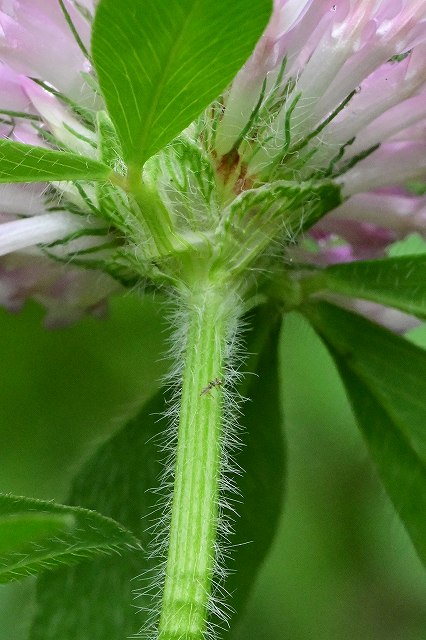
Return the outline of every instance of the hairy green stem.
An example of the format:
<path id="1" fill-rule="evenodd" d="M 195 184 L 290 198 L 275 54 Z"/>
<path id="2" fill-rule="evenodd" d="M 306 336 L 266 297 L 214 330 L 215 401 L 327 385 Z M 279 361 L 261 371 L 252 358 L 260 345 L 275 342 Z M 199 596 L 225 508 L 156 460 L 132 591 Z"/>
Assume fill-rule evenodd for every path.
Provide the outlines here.
<path id="1" fill-rule="evenodd" d="M 157 194 L 142 181 L 141 172 L 140 168 L 129 167 L 127 180 L 128 184 L 128 189 L 133 196 L 139 208 L 145 224 L 154 242 L 160 256 L 168 255 L 174 253 L 176 249 L 174 241 L 175 235 L 169 213 L 162 204 Z"/>
<path id="2" fill-rule="evenodd" d="M 188 331 L 183 375 L 173 500 L 168 555 L 158 637 L 162 640 L 201 640 L 205 635 L 208 606 L 214 569 L 215 543 L 217 531 L 219 502 L 219 481 L 221 470 L 221 446 L 223 415 L 224 372 L 227 340 L 235 318 L 236 300 L 221 288 L 206 284 L 205 290 L 193 294 L 189 303 Z"/>

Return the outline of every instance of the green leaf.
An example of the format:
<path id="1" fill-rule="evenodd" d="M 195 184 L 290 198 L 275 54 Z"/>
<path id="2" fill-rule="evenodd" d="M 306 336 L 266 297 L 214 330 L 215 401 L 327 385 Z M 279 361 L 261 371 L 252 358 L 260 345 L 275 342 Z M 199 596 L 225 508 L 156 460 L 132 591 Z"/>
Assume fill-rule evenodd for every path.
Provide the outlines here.
<path id="1" fill-rule="evenodd" d="M 226 87 L 249 56 L 267 23 L 272 8 L 270 0 L 236 0 L 229 2 L 222 0 L 130 0 L 100 0 L 94 21 L 92 41 L 92 54 L 101 89 L 111 117 L 119 133 L 126 161 L 139 166 L 169 142 L 193 121 Z"/>
<path id="2" fill-rule="evenodd" d="M 159 498 L 151 490 L 158 486 L 158 478 L 162 468 L 158 445 L 154 438 L 162 428 L 157 415 L 165 409 L 162 393 L 158 394 L 144 406 L 137 417 L 132 420 L 107 442 L 90 458 L 76 477 L 71 491 L 70 502 L 94 509 L 119 520 L 138 535 L 144 550 L 131 549 L 122 551 L 119 555 L 82 562 L 78 566 L 63 568 L 40 577 L 37 586 L 37 611 L 30 636 L 31 640 L 121 640 L 136 635 L 146 619 L 147 613 L 138 614 L 136 607 L 146 608 L 152 605 L 152 596 L 135 596 L 135 591 L 148 585 L 142 579 L 134 580 L 137 576 L 153 570 L 159 561 L 150 559 L 146 552 L 153 535 L 151 529 L 154 508 Z"/>
<path id="3" fill-rule="evenodd" d="M 426 351 L 364 318 L 327 303 L 305 306 L 304 312 L 325 343 L 334 359 L 340 372 L 361 430 L 389 495 L 405 526 L 422 561 L 426 563 Z"/>
<path id="4" fill-rule="evenodd" d="M 52 150 L 19 143 L 8 140 L 0 140 L 0 183 L 30 182 L 84 180 L 107 180 L 112 172 L 110 167 L 89 158 L 66 152 Z"/>
<path id="5" fill-rule="evenodd" d="M 398 309 L 426 320 L 426 254 L 421 254 L 366 261 L 358 261 L 350 263 L 332 265 L 311 277 L 307 277 L 302 283 L 302 287 L 308 292 L 324 290 L 344 295 L 368 300 Z"/>
<path id="6" fill-rule="evenodd" d="M 19 550 L 28 543 L 35 542 L 42 538 L 47 538 L 51 536 L 56 535 L 74 526 L 74 517 L 70 515 L 25 512 L 11 515 L 0 516 L 0 555 L 9 554 Z"/>
<path id="7" fill-rule="evenodd" d="M 90 557 L 100 553 L 105 554 L 122 549 L 139 547 L 139 543 L 133 535 L 117 523 L 94 512 L 79 508 L 66 506 L 28 498 L 9 495 L 0 495 L 0 583 L 9 582 L 63 564 L 73 564 L 85 557 Z"/>
<path id="8" fill-rule="evenodd" d="M 246 350 L 252 355 L 247 367 L 248 372 L 239 390 L 248 399 L 242 406 L 241 424 L 242 428 L 241 438 L 243 446 L 235 459 L 243 471 L 237 482 L 241 497 L 236 505 L 237 517 L 233 518 L 234 534 L 231 539 L 233 549 L 229 566 L 231 572 L 225 583 L 226 590 L 233 595 L 228 602 L 235 612 L 231 619 L 231 632 L 243 613 L 257 574 L 272 543 L 281 515 L 284 487 L 285 454 L 284 450 L 283 419 L 280 401 L 281 393 L 278 358 L 280 329 L 280 323 L 276 311 L 268 306 L 259 308 L 248 321 L 253 327 L 247 336 Z"/>

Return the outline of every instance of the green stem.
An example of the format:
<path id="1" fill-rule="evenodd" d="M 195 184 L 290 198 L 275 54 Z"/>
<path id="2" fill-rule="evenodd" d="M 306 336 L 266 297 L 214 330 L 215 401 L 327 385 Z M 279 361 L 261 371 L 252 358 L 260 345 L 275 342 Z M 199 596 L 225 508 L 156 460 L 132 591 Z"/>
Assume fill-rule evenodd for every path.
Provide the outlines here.
<path id="1" fill-rule="evenodd" d="M 128 184 L 128 189 L 133 196 L 139 208 L 145 224 L 155 244 L 159 256 L 168 255 L 172 254 L 176 252 L 176 243 L 175 232 L 168 212 L 161 202 L 157 194 L 142 181 L 140 168 L 129 167 L 127 180 Z"/>
<path id="2" fill-rule="evenodd" d="M 214 564 L 214 550 L 217 531 L 219 500 L 219 481 L 221 470 L 221 448 L 223 413 L 223 393 L 226 341 L 235 321 L 236 297 L 224 293 L 223 288 L 206 285 L 206 289 L 193 295 L 189 305 L 188 331 L 184 365 L 173 500 L 168 555 L 158 637 L 162 640 L 200 640 L 204 637 Z"/>

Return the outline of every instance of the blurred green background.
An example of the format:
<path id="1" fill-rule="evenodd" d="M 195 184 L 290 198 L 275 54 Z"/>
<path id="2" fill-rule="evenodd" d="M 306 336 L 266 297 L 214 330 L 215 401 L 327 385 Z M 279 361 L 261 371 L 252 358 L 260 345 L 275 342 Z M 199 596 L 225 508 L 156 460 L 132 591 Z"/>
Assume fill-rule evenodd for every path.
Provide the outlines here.
<path id="1" fill-rule="evenodd" d="M 291 314 L 286 319 L 282 342 L 282 389 L 286 410 L 286 425 L 283 433 L 288 449 L 287 488 L 280 527 L 270 554 L 260 574 L 237 640 L 426 640 L 426 576 L 372 468 L 335 371 L 322 345 L 299 316 Z M 153 297 L 141 300 L 129 295 L 112 301 L 109 317 L 103 321 L 88 319 L 66 330 L 46 331 L 42 325 L 43 311 L 32 303 L 17 317 L 0 310 L 0 491 L 64 501 L 72 477 L 82 460 L 137 410 L 138 406 L 152 393 L 167 365 L 162 357 L 168 332 Z M 32 578 L 15 585 L 0 587 L 0 640 L 25 640 L 31 604 Z M 426 327 L 411 332 L 410 338 L 426 346 Z"/>

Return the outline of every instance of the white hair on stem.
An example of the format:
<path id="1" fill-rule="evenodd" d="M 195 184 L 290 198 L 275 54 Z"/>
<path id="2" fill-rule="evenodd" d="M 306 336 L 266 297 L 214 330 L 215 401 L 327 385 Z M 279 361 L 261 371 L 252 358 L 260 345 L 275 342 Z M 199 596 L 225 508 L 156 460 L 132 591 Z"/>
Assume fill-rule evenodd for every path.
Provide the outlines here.
<path id="1" fill-rule="evenodd" d="M 243 399 L 236 387 L 242 376 L 241 365 L 244 361 L 242 346 L 242 334 L 245 327 L 240 317 L 243 304 L 229 309 L 226 334 L 223 350 L 224 367 L 222 385 L 211 388 L 206 395 L 221 393 L 223 405 L 223 425 L 220 443 L 220 458 L 221 462 L 217 521 L 217 531 L 212 560 L 212 583 L 207 602 L 205 639 L 217 637 L 217 629 L 227 628 L 229 618 L 232 612 L 231 598 L 224 585 L 229 572 L 227 565 L 232 555 L 232 545 L 229 538 L 233 535 L 232 516 L 237 513 L 236 503 L 240 498 L 234 477 L 242 474 L 242 470 L 233 460 L 234 453 L 241 447 L 238 419 Z M 163 432 L 158 438 L 158 446 L 163 459 L 163 470 L 159 487 L 155 492 L 159 494 L 158 502 L 150 515 L 152 540 L 148 553 L 150 559 L 155 559 L 156 567 L 137 578 L 143 582 L 143 586 L 136 591 L 136 597 L 149 598 L 150 604 L 139 609 L 146 615 L 146 622 L 136 637 L 148 640 L 155 638 L 161 607 L 161 600 L 166 568 L 172 505 L 183 370 L 190 322 L 189 316 L 197 313 L 196 309 L 189 310 L 182 297 L 176 294 L 168 313 L 173 331 L 169 342 L 170 346 L 166 357 L 174 363 L 163 381 L 170 393 L 163 419 L 168 422 Z M 206 396 L 206 402 L 211 402 L 210 398 Z"/>

